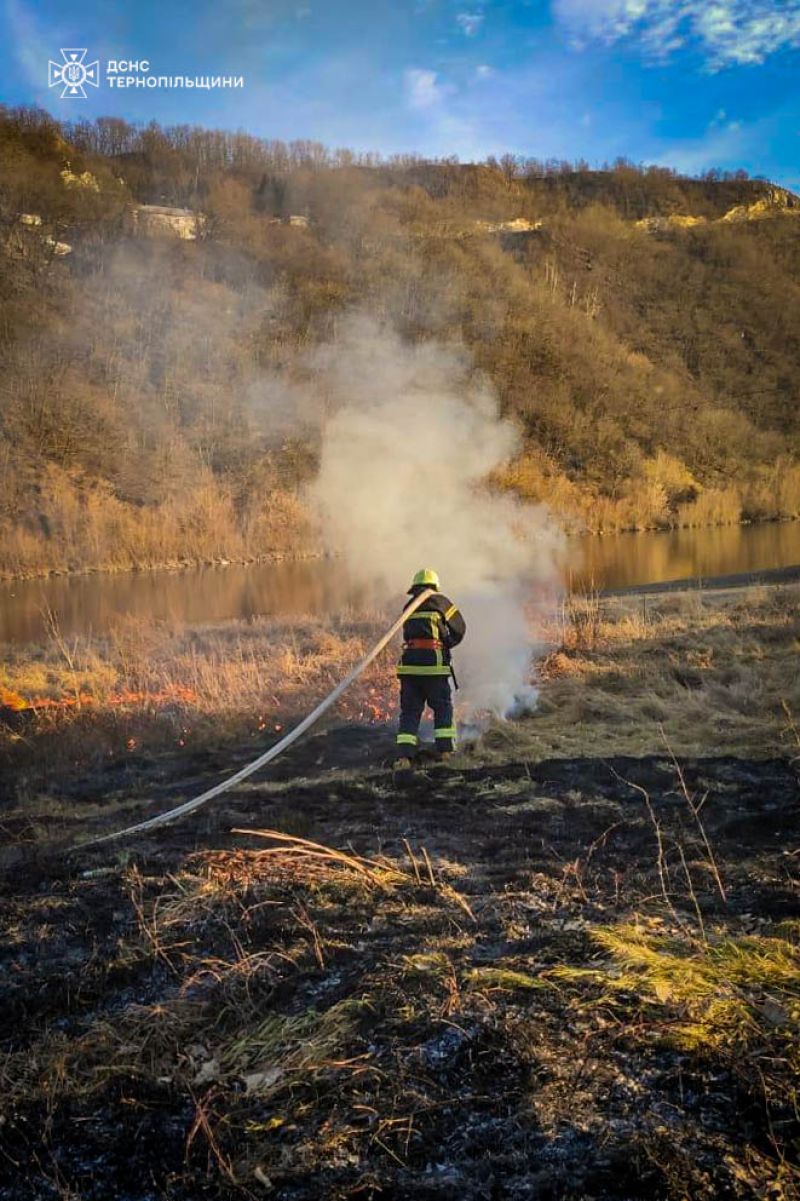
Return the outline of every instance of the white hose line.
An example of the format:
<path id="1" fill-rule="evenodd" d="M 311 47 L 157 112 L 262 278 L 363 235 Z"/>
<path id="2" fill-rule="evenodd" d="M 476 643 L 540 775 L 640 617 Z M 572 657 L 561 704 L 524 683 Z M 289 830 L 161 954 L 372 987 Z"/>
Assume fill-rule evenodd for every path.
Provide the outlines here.
<path id="1" fill-rule="evenodd" d="M 358 677 L 383 649 L 411 614 L 434 592 L 429 588 L 416 597 L 362 661 L 298 725 L 266 752 L 225 780 L 192 799 L 171 810 L 124 829 L 86 841 L 72 849 L 75 851 L 153 829 L 170 823 L 196 810 L 241 782 L 276 758 L 306 732 Z"/>

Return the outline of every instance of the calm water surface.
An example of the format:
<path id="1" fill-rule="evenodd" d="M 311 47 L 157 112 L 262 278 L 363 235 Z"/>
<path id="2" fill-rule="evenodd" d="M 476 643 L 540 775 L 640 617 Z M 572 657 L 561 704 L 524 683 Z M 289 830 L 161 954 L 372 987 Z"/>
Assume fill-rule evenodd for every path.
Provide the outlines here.
<path id="1" fill-rule="evenodd" d="M 0 642 L 36 641 L 47 634 L 47 610 L 57 615 L 59 627 L 64 634 L 106 631 L 121 620 L 135 617 L 193 624 L 233 618 L 300 613 L 327 615 L 364 601 L 364 595 L 343 577 L 339 563 L 323 561 L 196 569 L 177 573 L 157 572 L 61 577 L 0 585 Z M 696 579 L 800 564 L 800 521 L 757 525 L 569 539 L 565 579 L 570 587 L 616 588 L 685 578 Z"/>

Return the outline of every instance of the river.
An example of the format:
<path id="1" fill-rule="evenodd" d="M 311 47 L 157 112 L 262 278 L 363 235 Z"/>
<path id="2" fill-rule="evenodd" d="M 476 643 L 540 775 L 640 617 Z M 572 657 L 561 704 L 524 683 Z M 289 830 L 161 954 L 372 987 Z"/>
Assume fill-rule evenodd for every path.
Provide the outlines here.
<path id="1" fill-rule="evenodd" d="M 340 566 L 330 559 L 244 566 L 210 567 L 182 571 L 66 576 L 0 584 L 0 643 L 22 643 L 40 640 L 48 634 L 48 612 L 54 614 L 63 635 L 106 631 L 123 617 L 198 623 L 257 616 L 302 613 L 321 615 L 334 613 L 365 599 L 344 577 Z M 566 580 L 571 588 L 619 588 L 686 578 L 698 580 L 718 575 L 758 571 L 800 564 L 800 525 L 800 521 L 568 539 Z"/>

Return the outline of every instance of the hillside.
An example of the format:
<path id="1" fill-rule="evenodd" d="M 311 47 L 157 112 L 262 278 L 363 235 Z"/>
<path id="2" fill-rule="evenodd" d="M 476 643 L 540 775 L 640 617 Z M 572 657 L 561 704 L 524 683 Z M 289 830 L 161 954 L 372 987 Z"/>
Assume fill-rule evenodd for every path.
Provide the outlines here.
<path id="1" fill-rule="evenodd" d="M 503 161 L 472 165 L 331 153 L 315 143 L 281 143 L 188 127 L 139 129 L 112 118 L 62 128 L 40 110 L 0 112 L 0 463 L 0 573 L 9 577 L 55 570 L 138 566 L 293 553 L 315 546 L 302 491 L 313 475 L 327 410 L 324 347 L 335 344 L 344 314 L 366 311 L 411 341 L 463 346 L 523 435 L 523 451 L 494 478 L 494 485 L 549 504 L 569 526 L 597 531 L 794 516 L 800 514 L 800 382 L 800 200 L 784 190 L 743 176 L 688 179 L 664 168 Z M 153 236 L 153 222 L 132 218 L 140 204 L 189 209 L 187 236 Z"/>

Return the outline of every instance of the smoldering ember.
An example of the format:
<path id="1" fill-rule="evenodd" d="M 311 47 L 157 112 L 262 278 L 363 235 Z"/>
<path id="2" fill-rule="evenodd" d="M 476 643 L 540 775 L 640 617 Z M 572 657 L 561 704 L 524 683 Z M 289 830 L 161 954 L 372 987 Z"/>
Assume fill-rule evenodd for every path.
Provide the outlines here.
<path id="1" fill-rule="evenodd" d="M 421 1199 L 425 1201 L 789 1201 L 800 1196 L 800 910 L 797 896 L 800 757 L 800 303 L 795 98 L 800 18 L 793 3 L 660 4 L 359 4 L 194 6 L 190 22 L 140 1 L 120 13 L 77 0 L 70 6 L 12 3 L 0 59 L 0 621 L 0 1201 Z M 205 81 L 213 61 L 242 88 L 159 89 L 178 48 Z M 108 90 L 106 64 L 125 60 L 146 83 Z M 38 48 L 65 45 L 54 88 Z"/>

